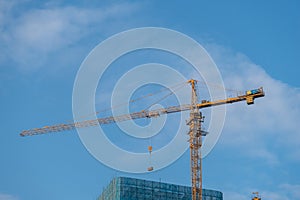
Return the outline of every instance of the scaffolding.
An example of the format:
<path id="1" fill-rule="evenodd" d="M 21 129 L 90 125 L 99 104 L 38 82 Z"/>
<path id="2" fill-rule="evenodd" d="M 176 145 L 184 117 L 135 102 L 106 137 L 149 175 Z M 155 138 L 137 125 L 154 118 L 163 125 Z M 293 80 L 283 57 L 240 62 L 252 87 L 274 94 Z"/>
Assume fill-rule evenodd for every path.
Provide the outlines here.
<path id="1" fill-rule="evenodd" d="M 192 198 L 191 187 L 172 184 L 153 181 L 144 180 L 132 178 L 124 177 L 117 177 L 112 180 L 109 185 L 105 188 L 100 196 L 97 200 L 191 200 Z M 203 200 L 223 200 L 223 196 L 221 192 L 213 190 L 202 189 Z"/>

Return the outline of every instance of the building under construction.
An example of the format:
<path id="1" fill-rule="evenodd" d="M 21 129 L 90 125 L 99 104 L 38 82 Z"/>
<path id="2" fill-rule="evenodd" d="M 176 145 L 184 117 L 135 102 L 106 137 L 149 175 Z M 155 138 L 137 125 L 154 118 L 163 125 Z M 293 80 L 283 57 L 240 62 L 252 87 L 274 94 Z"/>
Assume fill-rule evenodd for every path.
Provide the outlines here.
<path id="1" fill-rule="evenodd" d="M 100 196 L 97 200 L 192 200 L 191 187 L 172 184 L 153 181 L 144 180 L 124 177 L 118 177 L 113 179 L 110 183 L 104 190 Z M 223 200 L 223 196 L 222 192 L 211 190 L 203 189 L 203 200 Z"/>

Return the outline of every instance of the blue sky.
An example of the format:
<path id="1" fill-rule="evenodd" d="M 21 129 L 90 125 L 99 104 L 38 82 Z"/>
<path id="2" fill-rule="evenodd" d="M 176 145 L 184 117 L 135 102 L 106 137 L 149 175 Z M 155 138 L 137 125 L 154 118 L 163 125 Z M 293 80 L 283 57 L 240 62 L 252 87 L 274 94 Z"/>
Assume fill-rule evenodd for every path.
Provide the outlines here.
<path id="1" fill-rule="evenodd" d="M 252 191 L 259 191 L 265 199 L 300 199 L 300 148 L 299 120 L 300 114 L 299 65 L 300 24 L 299 1 L 253 1 L 249 2 L 233 1 L 138 1 L 38 1 L 10 1 L 0 0 L 0 95 L 1 99 L 0 166 L 0 200 L 71 199 L 95 199 L 114 176 L 128 176 L 188 185 L 190 181 L 188 152 L 171 165 L 161 170 L 145 174 L 129 174 L 110 169 L 93 158 L 84 147 L 75 131 L 24 138 L 18 136 L 21 130 L 64 122 L 72 119 L 72 92 L 76 74 L 85 57 L 100 42 L 112 35 L 135 27 L 156 26 L 177 30 L 193 38 L 205 47 L 220 69 L 226 87 L 240 90 L 244 90 L 264 86 L 267 97 L 258 100 L 254 106 L 248 107 L 243 103 L 227 106 L 227 114 L 223 132 L 215 148 L 204 160 L 204 187 L 223 191 L 225 199 L 238 200 L 250 199 Z M 156 53 L 151 57 L 140 61 L 160 60 Z M 129 59 L 125 62 L 134 66 L 138 61 L 131 63 Z M 108 79 L 113 74 L 107 74 Z"/>

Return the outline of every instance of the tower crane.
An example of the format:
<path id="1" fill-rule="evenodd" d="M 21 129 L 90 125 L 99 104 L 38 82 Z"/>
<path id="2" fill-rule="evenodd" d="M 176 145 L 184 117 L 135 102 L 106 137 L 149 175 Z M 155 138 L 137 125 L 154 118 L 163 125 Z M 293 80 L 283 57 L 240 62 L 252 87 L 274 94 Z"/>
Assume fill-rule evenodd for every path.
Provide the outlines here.
<path id="1" fill-rule="evenodd" d="M 187 123 L 189 130 L 188 134 L 189 136 L 190 156 L 192 191 L 192 200 L 202 200 L 202 159 L 201 155 L 202 139 L 207 133 L 201 129 L 201 124 L 204 118 L 199 110 L 204 108 L 244 101 L 249 105 L 254 104 L 254 100 L 257 98 L 264 97 L 264 92 L 262 87 L 252 90 L 248 90 L 244 94 L 224 99 L 213 101 L 207 101 L 205 100 L 200 103 L 198 101 L 197 90 L 196 88 L 197 80 L 192 79 L 187 82 L 191 85 L 192 91 L 191 100 L 191 104 L 187 104 L 175 106 L 153 110 L 143 110 L 139 112 L 134 112 L 134 113 L 108 117 L 91 120 L 87 120 L 79 122 L 64 124 L 60 124 L 49 126 L 45 126 L 41 128 L 36 128 L 22 131 L 19 136 L 29 136 L 72 130 L 76 128 L 82 128 L 86 127 L 125 121 L 137 119 L 142 118 L 149 118 L 158 117 L 161 115 L 168 114 L 185 111 L 190 111 L 190 117 Z"/>

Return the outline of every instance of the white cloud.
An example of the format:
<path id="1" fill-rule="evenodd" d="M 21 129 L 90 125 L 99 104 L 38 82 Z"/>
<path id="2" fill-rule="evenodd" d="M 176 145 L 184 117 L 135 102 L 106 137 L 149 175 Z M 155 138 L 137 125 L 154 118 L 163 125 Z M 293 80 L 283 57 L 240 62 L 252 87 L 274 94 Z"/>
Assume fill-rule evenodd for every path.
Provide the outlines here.
<path id="1" fill-rule="evenodd" d="M 248 200 L 250 199 L 249 196 L 245 195 L 246 194 L 241 194 L 236 192 L 228 191 L 224 191 L 223 194 L 223 199 L 238 200 Z"/>
<path id="2" fill-rule="evenodd" d="M 137 4 L 128 4 L 126 3 L 114 5 L 102 8 L 81 8 L 73 6 L 57 7 L 46 7 L 38 9 L 29 9 L 22 13 L 14 14 L 14 3 L 9 4 L 4 1 L 0 1 L 0 5 L 3 6 L 0 12 L 0 40 L 4 47 L 0 49 L 20 65 L 29 68 L 40 65 L 45 62 L 49 54 L 54 53 L 64 48 L 70 47 L 72 45 L 76 45 L 79 41 L 96 33 L 105 34 L 111 27 L 108 21 L 112 22 L 125 16 L 129 15 L 137 8 Z"/>
<path id="3" fill-rule="evenodd" d="M 272 190 L 259 190 L 259 194 L 262 199 L 283 200 L 296 200 L 300 199 L 300 185 L 282 184 L 278 186 L 277 186 Z M 258 190 L 251 188 L 253 189 L 247 188 L 249 189 L 243 189 L 239 187 L 239 191 L 238 192 L 229 190 L 225 190 L 223 193 L 223 199 L 238 200 L 247 200 L 251 199 L 253 190 L 254 191 L 258 191 Z"/>
<path id="4" fill-rule="evenodd" d="M 282 82 L 271 77 L 259 66 L 250 61 L 247 57 L 240 53 L 236 53 L 217 45 L 207 45 L 208 50 L 220 69 L 223 76 L 226 87 L 240 90 L 253 89 L 263 86 L 266 94 L 265 98 L 257 99 L 254 105 L 248 107 L 245 102 L 232 105 L 228 105 L 226 121 L 221 143 L 231 148 L 236 148 L 237 151 L 254 158 L 259 158 L 270 164 L 277 164 L 280 160 L 279 156 L 283 151 L 291 154 L 299 151 L 300 137 L 298 133 L 300 129 L 300 124 L 296 122 L 300 117 L 300 90 L 292 87 Z M 290 159 L 296 158 L 290 155 Z"/>
<path id="5" fill-rule="evenodd" d="M 85 9 L 74 7 L 69 7 L 32 10 L 24 15 L 18 21 L 12 31 L 13 34 L 12 39 L 16 40 L 19 45 L 44 51 L 52 51 L 64 46 L 69 45 L 76 42 L 85 36 L 95 27 L 92 26 L 100 26 L 103 21 L 107 19 L 122 15 L 126 11 L 130 11 L 130 7 L 119 5 L 104 9 Z"/>
<path id="6" fill-rule="evenodd" d="M 273 191 L 268 190 L 266 191 L 262 191 L 261 194 L 262 199 L 282 200 L 296 200 L 300 199 L 300 185 L 296 185 L 290 184 L 284 183 L 286 184 L 281 184 L 277 187 L 275 189 L 277 190 L 271 190 Z"/>
<path id="7" fill-rule="evenodd" d="M 15 196 L 8 194 L 6 194 L 0 193 L 0 200 L 17 200 L 19 199 Z"/>
<path id="8" fill-rule="evenodd" d="M 300 185 L 284 184 L 283 184 L 279 186 L 279 188 L 286 192 L 286 193 L 290 195 L 290 199 L 300 199 Z"/>
<path id="9" fill-rule="evenodd" d="M 262 199 L 266 199 L 279 200 L 294 200 L 292 199 L 291 199 L 285 195 L 281 194 L 279 193 L 281 192 L 275 192 L 265 191 L 261 193 Z"/>
<path id="10" fill-rule="evenodd" d="M 2 25 L 3 27 L 5 21 L 6 21 L 5 17 L 9 14 L 8 13 L 15 4 L 15 2 L 14 1 L 0 0 L 0 28 L 2 28 Z"/>

